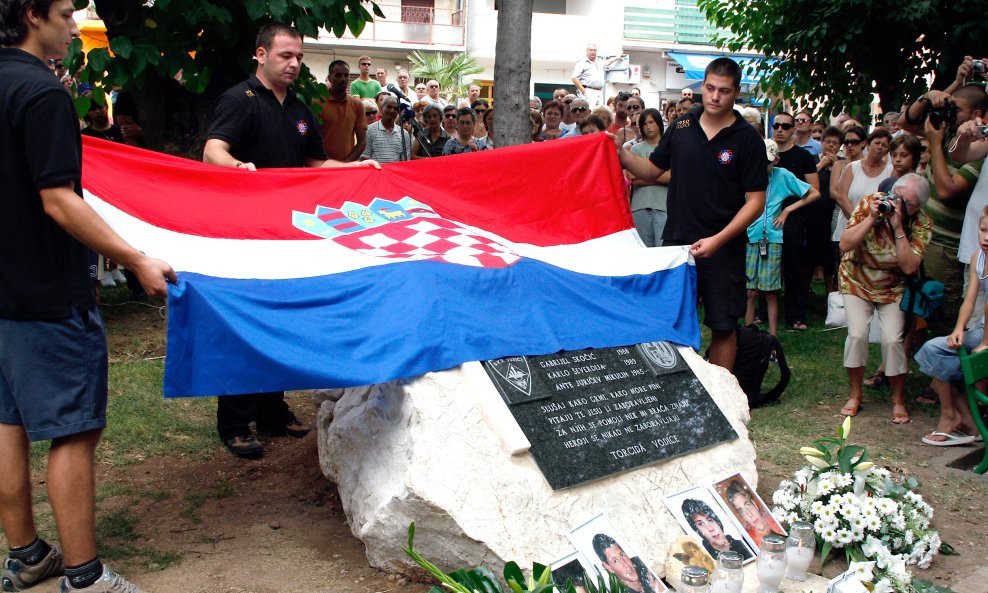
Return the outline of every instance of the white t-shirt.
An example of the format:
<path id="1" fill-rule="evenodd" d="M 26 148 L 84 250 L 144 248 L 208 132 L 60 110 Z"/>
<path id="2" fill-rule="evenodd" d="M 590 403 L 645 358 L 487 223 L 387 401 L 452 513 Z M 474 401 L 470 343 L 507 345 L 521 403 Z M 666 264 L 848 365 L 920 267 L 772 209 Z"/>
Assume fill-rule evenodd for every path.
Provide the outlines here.
<path id="1" fill-rule="evenodd" d="M 988 174 L 980 175 L 978 181 L 973 189 L 966 208 L 958 250 L 958 260 L 967 265 L 976 251 L 980 250 L 979 239 L 979 222 L 982 210 L 988 205 Z"/>

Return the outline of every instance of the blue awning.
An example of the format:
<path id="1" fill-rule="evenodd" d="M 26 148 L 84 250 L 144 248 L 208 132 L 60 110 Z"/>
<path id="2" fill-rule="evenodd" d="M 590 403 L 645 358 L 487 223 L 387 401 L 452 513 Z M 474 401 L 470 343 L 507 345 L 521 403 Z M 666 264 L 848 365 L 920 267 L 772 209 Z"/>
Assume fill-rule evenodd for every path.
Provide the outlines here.
<path id="1" fill-rule="evenodd" d="M 703 80 L 704 72 L 708 64 L 716 58 L 729 57 L 742 67 L 742 85 L 755 85 L 761 80 L 757 74 L 750 74 L 744 71 L 748 66 L 757 64 L 767 59 L 759 57 L 747 57 L 719 54 L 707 54 L 680 52 L 667 52 L 667 55 L 682 67 L 686 78 L 690 80 Z M 775 63 L 776 59 L 770 59 L 769 63 Z"/>

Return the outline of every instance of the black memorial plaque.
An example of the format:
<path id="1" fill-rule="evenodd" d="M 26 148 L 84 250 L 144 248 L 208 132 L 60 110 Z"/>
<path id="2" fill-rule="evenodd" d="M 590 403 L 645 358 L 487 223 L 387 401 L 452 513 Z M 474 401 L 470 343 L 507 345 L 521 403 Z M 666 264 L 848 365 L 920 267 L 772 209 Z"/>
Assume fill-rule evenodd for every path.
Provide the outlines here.
<path id="1" fill-rule="evenodd" d="M 738 437 L 733 428 L 674 346 L 663 341 L 634 346 L 568 351 L 543 356 L 511 357 L 484 362 L 485 369 L 532 445 L 530 452 L 552 488 L 558 490 L 691 452 Z"/>

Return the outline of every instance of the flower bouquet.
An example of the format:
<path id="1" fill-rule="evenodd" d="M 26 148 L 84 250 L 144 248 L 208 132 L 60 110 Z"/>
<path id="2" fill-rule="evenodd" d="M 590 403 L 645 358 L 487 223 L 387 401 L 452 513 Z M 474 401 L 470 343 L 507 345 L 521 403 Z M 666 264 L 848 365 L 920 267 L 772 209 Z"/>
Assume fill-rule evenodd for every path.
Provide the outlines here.
<path id="1" fill-rule="evenodd" d="M 928 589 L 927 584 L 913 581 L 910 567 L 928 568 L 941 547 L 940 536 L 929 526 L 934 510 L 914 490 L 919 484 L 914 478 L 893 477 L 889 470 L 873 465 L 864 446 L 848 444 L 852 420 L 849 416 L 837 430 L 837 437 L 817 440 L 812 447 L 801 447 L 800 452 L 811 465 L 795 472 L 793 480 L 782 480 L 772 497 L 777 518 L 787 524 L 799 520 L 811 523 L 814 527 L 823 563 L 834 548 L 843 548 L 847 560 L 862 582 L 870 583 L 873 593 L 912 593 Z"/>

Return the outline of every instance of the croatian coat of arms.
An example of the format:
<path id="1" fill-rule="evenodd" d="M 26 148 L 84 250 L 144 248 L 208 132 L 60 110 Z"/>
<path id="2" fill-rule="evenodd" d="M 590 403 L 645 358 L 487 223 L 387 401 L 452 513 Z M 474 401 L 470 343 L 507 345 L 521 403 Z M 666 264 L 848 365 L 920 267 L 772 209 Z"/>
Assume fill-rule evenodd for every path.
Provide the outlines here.
<path id="1" fill-rule="evenodd" d="M 301 230 L 335 242 L 352 250 L 371 256 L 407 260 L 436 260 L 478 267 L 505 267 L 518 260 L 519 256 L 487 233 L 455 221 L 443 218 L 427 205 L 409 197 L 404 197 L 396 201 L 376 197 L 366 205 L 348 201 L 337 208 L 318 206 L 314 213 L 293 212 L 293 225 Z"/>

